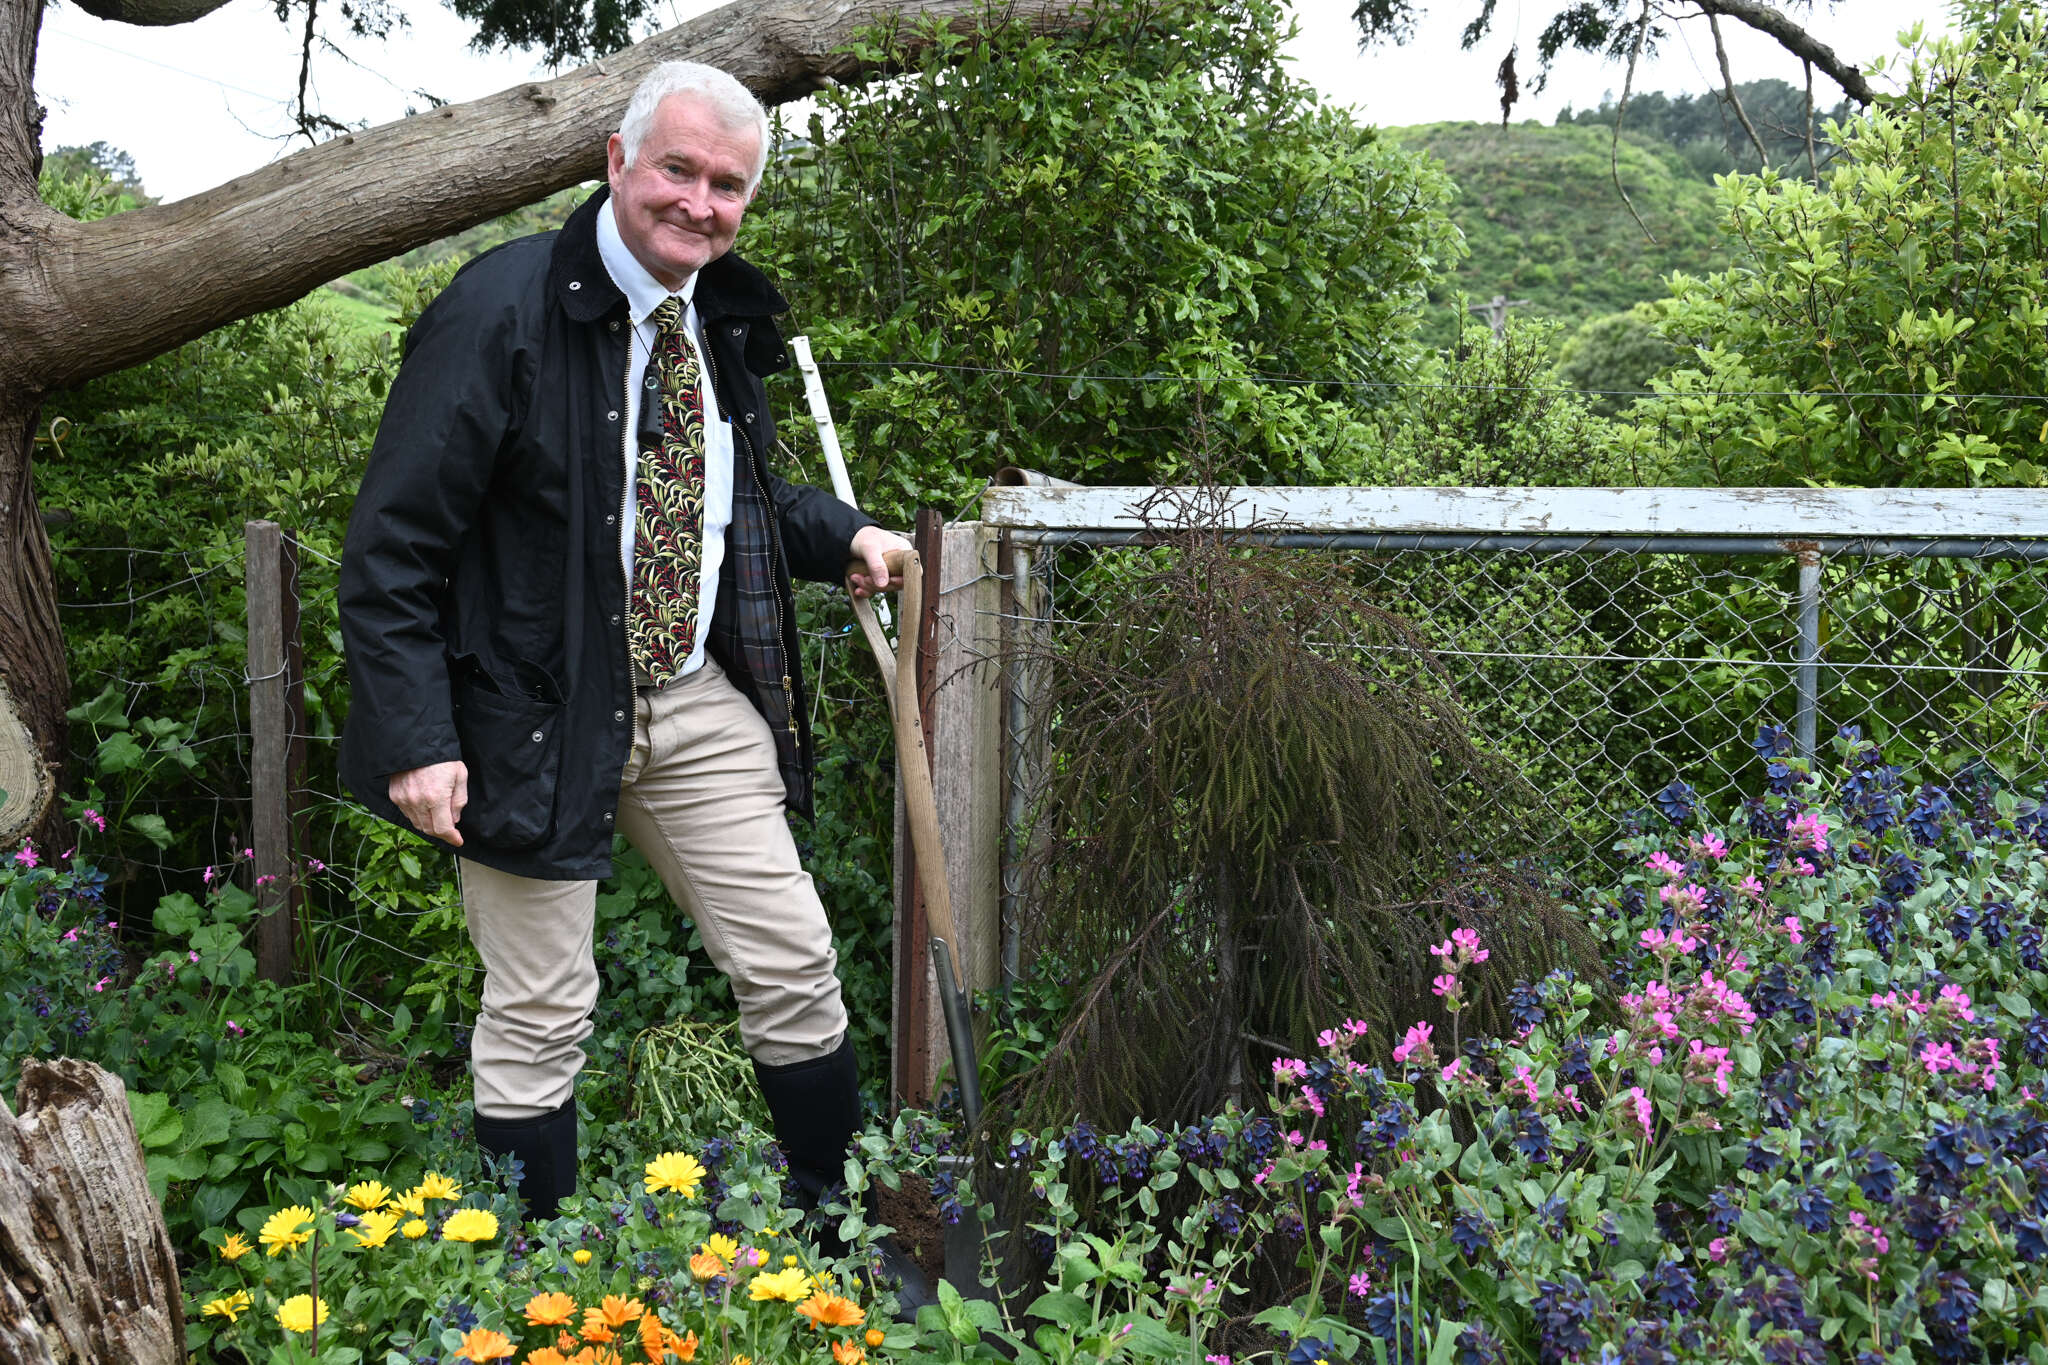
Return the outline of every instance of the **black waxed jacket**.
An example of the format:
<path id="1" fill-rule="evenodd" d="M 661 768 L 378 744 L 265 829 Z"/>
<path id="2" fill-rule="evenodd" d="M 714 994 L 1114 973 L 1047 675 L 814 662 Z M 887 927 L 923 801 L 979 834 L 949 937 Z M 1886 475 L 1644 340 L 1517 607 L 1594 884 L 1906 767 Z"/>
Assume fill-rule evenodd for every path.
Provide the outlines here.
<path id="1" fill-rule="evenodd" d="M 340 624 L 353 697 L 339 756 L 344 782 L 371 811 L 410 828 L 387 795 L 390 774 L 459 757 L 469 770 L 461 854 L 512 874 L 578 880 L 608 875 L 620 778 L 631 747 L 634 707 L 618 517 L 625 507 L 625 402 L 632 323 L 597 249 L 596 216 L 609 191 L 600 188 L 559 231 L 518 239 L 469 262 L 411 329 L 349 525 L 339 583 Z M 789 575 L 836 582 L 844 572 L 852 536 L 872 521 L 825 492 L 784 482 L 765 467 L 775 438 L 762 377 L 789 367 L 774 317 L 788 306 L 764 276 L 731 252 L 703 268 L 694 294 L 719 407 L 734 429 L 734 508 L 707 649 L 775 732 L 788 807 L 809 815 L 812 760 Z"/>

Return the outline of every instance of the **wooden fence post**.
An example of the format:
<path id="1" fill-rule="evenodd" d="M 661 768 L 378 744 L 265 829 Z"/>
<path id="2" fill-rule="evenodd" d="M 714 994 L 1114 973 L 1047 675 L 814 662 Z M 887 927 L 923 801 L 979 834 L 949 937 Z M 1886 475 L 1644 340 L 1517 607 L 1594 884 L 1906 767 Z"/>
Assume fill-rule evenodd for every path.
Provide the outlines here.
<path id="1" fill-rule="evenodd" d="M 262 978 L 281 983 L 292 979 L 294 953 L 293 928 L 301 898 L 293 840 L 296 794 L 304 757 L 304 680 L 299 625 L 297 545 L 295 539 L 274 522 L 254 520 L 245 524 L 245 574 L 251 731 L 251 830 L 258 919 L 258 966 Z"/>

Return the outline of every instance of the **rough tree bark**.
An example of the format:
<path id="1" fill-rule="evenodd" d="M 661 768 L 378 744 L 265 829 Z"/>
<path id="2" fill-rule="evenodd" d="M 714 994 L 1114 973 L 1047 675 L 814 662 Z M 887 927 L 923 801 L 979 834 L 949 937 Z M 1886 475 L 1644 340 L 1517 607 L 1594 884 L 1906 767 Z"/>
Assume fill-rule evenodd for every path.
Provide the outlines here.
<path id="1" fill-rule="evenodd" d="M 735 3 L 564 75 L 326 142 L 192 198 L 82 224 L 53 213 L 35 197 L 41 117 L 31 87 L 42 0 L 0 0 L 0 425 L 0 720 L 10 707 L 26 728 L 52 777 L 61 778 L 67 690 L 46 539 L 31 490 L 32 436 L 41 399 L 50 392 L 152 357 L 237 318 L 288 303 L 328 280 L 524 205 L 602 172 L 604 142 L 637 79 L 658 62 L 686 57 L 731 70 L 770 105 L 869 74 L 857 61 L 833 53 L 857 28 L 893 17 L 970 27 L 990 14 L 988 0 L 771 0 Z M 1086 23 L 1074 0 L 1011 0 L 996 11 L 1045 33 Z M 49 808 L 53 788 L 0 806 L 0 849 L 19 840 Z"/>
<path id="2" fill-rule="evenodd" d="M 0 1365 L 172 1365 L 185 1359 L 182 1297 L 173 1252 L 158 1204 L 149 1189 L 144 1160 L 120 1081 L 91 1063 L 62 1058 L 52 1063 L 25 1061 L 17 1098 L 18 1117 L 0 1102 Z"/>

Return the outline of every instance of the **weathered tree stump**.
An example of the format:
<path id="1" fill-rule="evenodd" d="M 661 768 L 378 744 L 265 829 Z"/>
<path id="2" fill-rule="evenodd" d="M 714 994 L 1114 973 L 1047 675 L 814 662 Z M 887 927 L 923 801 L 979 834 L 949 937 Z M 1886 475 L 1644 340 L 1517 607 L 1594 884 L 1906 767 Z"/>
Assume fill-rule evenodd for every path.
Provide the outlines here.
<path id="1" fill-rule="evenodd" d="M 0 1365 L 174 1365 L 185 1360 L 182 1297 L 174 1257 L 160 1209 L 149 1188 L 143 1155 L 120 1080 L 90 1063 L 63 1058 L 50 1063 L 25 1061 L 14 1114 L 0 1102 Z"/>

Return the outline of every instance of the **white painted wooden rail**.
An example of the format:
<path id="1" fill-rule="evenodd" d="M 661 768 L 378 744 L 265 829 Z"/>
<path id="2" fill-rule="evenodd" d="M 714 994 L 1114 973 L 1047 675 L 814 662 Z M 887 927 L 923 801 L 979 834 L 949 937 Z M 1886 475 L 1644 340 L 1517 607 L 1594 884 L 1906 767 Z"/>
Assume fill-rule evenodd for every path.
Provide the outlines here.
<path id="1" fill-rule="evenodd" d="M 1977 489 L 1658 488 L 1263 487 L 1232 489 L 1226 525 L 1298 532 L 1705 536 L 1769 537 L 1786 539 L 1871 538 L 2035 539 L 2048 536 L 2048 490 Z M 992 487 L 983 494 L 983 520 L 995 528 L 1022 531 L 1131 531 L 1145 529 L 1136 509 L 1157 490 L 1139 487 Z"/>

